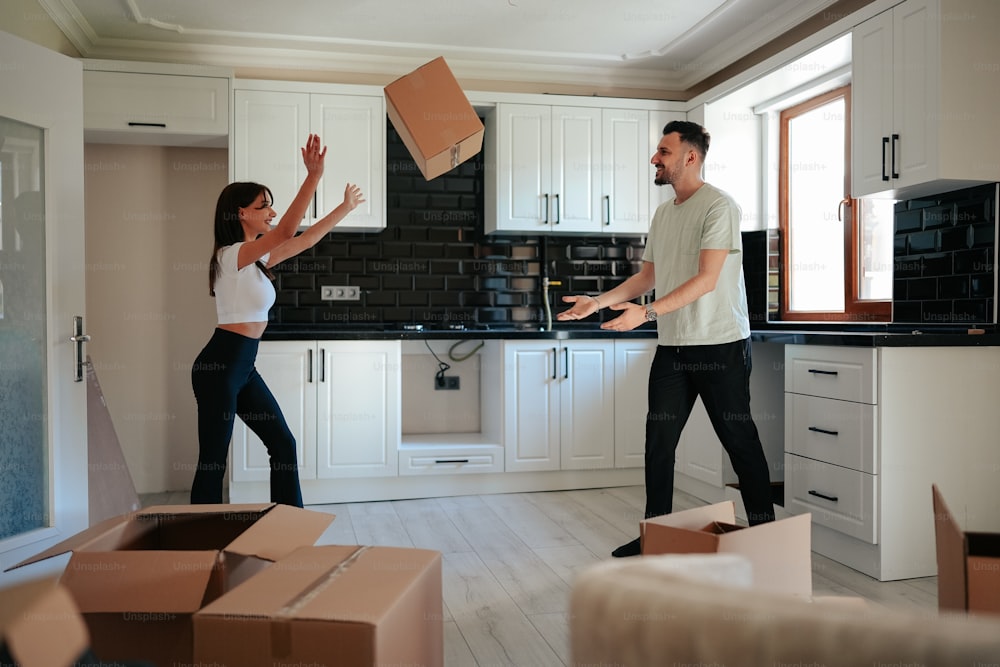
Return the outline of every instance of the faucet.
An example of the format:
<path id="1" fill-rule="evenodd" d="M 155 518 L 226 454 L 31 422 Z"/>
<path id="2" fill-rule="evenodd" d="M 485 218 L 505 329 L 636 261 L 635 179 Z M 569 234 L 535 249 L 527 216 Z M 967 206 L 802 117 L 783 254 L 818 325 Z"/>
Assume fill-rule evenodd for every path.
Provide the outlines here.
<path id="1" fill-rule="evenodd" d="M 549 286 L 561 286 L 562 282 L 549 279 L 547 275 L 542 278 L 542 291 L 543 301 L 546 317 L 546 324 L 545 331 L 552 331 L 552 317 L 551 308 L 549 302 Z"/>

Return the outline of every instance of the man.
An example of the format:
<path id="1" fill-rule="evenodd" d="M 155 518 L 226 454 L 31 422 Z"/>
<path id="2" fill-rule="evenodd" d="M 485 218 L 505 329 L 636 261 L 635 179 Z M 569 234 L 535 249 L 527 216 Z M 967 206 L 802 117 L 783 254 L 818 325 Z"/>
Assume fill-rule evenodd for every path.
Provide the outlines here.
<path id="1" fill-rule="evenodd" d="M 658 343 L 649 378 L 645 449 L 646 519 L 672 512 L 674 456 L 679 439 L 697 396 L 701 397 L 714 428 L 734 467 L 750 525 L 774 520 L 768 465 L 750 410 L 749 381 L 751 366 L 748 317 L 741 259 L 740 208 L 729 195 L 703 181 L 701 174 L 711 135 L 698 124 L 685 121 L 668 122 L 651 161 L 655 168 L 655 184 L 673 186 L 676 198 L 659 206 L 651 222 L 640 271 L 617 287 L 597 296 L 565 296 L 563 300 L 574 305 L 556 317 L 560 320 L 581 320 L 606 306 L 622 314 L 600 326 L 604 330 L 629 331 L 648 321 L 657 321 Z M 640 554 L 639 537 L 613 551 L 615 558 Z M 655 300 L 644 306 L 629 302 L 655 288 Z"/>

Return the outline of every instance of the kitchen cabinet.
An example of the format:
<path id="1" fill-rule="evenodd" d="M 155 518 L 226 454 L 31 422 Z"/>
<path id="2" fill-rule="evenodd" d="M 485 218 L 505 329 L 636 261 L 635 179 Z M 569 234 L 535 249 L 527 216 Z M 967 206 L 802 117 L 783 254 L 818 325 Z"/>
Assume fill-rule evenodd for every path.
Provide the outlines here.
<path id="1" fill-rule="evenodd" d="M 979 0 L 908 0 L 856 26 L 852 32 L 852 133 L 851 196 L 877 195 L 900 199 L 927 195 L 1000 179 L 996 158 L 1000 145 L 995 129 L 1000 118 L 1000 86 L 996 86 L 996 63 L 1000 61 L 1000 45 L 995 38 L 995 27 L 1000 21 L 1000 4 Z"/>
<path id="2" fill-rule="evenodd" d="M 504 440 L 506 472 L 611 468 L 615 467 L 614 432 L 614 342 L 599 340 L 574 340 L 570 341 L 541 341 L 505 342 L 503 348 L 504 378 Z"/>
<path id="3" fill-rule="evenodd" d="M 230 88 L 231 76 L 225 69 L 103 61 L 84 61 L 83 83 L 85 140 L 90 142 L 185 146 L 225 147 L 228 143 L 230 112 Z"/>
<path id="4" fill-rule="evenodd" d="M 265 341 L 260 344 L 256 366 L 278 402 L 297 441 L 300 478 L 304 480 L 396 476 L 398 469 L 398 453 L 400 438 L 400 341 Z M 265 447 L 241 420 L 237 420 L 233 438 L 232 483 L 269 480 L 269 465 Z"/>
<path id="5" fill-rule="evenodd" d="M 642 234 L 648 229 L 649 209 L 649 172 L 644 167 L 651 153 L 648 145 L 649 123 L 647 110 L 607 109 L 589 107 L 499 103 L 487 127 L 487 151 L 496 156 L 497 168 L 494 175 L 487 179 L 486 232 L 499 232 Z"/>
<path id="6" fill-rule="evenodd" d="M 989 347 L 896 347 L 860 348 L 814 345 L 787 345 L 785 352 L 785 509 L 792 514 L 808 512 L 812 515 L 812 550 L 882 581 L 935 575 L 937 571 L 931 486 L 935 484 L 955 496 L 967 528 L 996 529 L 998 520 L 995 475 L 1000 466 L 1000 453 L 995 440 L 1000 421 L 994 403 L 1000 389 L 1000 349 Z"/>
<path id="7" fill-rule="evenodd" d="M 342 202 L 345 185 L 349 182 L 360 186 L 366 199 L 337 226 L 334 231 L 365 231 L 385 228 L 385 120 L 384 99 L 381 95 L 316 93 L 282 82 L 254 82 L 238 81 L 234 95 L 235 106 L 233 140 L 231 148 L 234 180 L 248 180 L 262 183 L 271 189 L 279 216 L 298 191 L 306 175 L 300 151 L 310 133 L 318 134 L 327 151 L 324 174 L 312 206 L 302 221 L 302 225 L 310 225 Z"/>
<path id="8" fill-rule="evenodd" d="M 615 437 L 614 465 L 618 468 L 636 467 L 643 468 L 645 464 L 645 428 L 648 411 L 648 375 L 657 344 L 656 339 L 615 340 L 615 403 L 614 419 Z"/>

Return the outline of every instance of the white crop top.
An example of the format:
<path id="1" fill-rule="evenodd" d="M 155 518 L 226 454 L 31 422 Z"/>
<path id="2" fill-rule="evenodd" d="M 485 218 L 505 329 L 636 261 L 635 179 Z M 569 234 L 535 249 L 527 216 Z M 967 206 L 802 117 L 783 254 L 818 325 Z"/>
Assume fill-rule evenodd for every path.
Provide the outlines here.
<path id="1" fill-rule="evenodd" d="M 227 324 L 249 322 L 268 322 L 268 311 L 275 301 L 275 290 L 273 284 L 254 262 L 237 271 L 239 249 L 243 242 L 221 248 L 218 255 L 220 270 L 214 285 L 218 324 Z M 259 260 L 266 264 L 270 254 L 266 254 Z"/>

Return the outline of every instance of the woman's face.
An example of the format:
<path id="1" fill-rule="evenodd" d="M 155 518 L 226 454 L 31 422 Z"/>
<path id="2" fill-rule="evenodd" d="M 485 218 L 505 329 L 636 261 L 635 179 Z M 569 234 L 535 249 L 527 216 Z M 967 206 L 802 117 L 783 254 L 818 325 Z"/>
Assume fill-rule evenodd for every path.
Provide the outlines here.
<path id="1" fill-rule="evenodd" d="M 247 240 L 251 240 L 271 230 L 271 222 L 277 214 L 272 207 L 266 192 L 261 192 L 250 205 L 239 209 L 239 215 Z"/>

